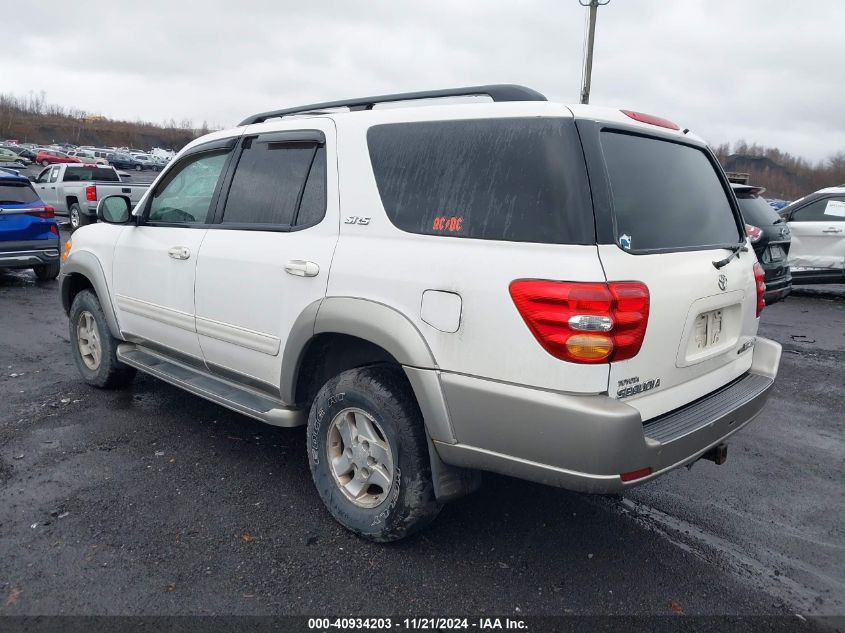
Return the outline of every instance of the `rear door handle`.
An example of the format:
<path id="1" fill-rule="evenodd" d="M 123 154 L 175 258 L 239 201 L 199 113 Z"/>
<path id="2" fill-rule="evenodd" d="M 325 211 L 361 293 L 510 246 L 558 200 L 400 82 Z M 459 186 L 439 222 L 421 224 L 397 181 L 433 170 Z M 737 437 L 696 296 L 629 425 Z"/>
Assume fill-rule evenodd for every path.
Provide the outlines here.
<path id="1" fill-rule="evenodd" d="M 191 252 L 187 247 L 179 246 L 174 246 L 169 249 L 168 253 L 171 258 L 179 260 L 186 260 L 190 258 Z"/>
<path id="2" fill-rule="evenodd" d="M 319 272 L 319 266 L 314 262 L 302 260 L 291 260 L 286 263 L 285 268 L 286 272 L 294 276 L 309 277 L 317 276 Z"/>
<path id="3" fill-rule="evenodd" d="M 843 229 L 830 227 L 831 228 L 823 229 L 822 232 L 825 233 L 840 233 L 844 230 Z"/>

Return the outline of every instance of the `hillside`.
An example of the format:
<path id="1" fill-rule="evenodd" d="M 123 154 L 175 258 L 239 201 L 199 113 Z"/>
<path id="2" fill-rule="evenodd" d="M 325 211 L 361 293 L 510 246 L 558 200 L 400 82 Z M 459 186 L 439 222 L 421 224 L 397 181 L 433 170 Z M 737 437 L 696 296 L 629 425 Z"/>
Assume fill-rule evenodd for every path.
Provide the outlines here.
<path id="1" fill-rule="evenodd" d="M 767 188 L 765 197 L 792 200 L 822 188 L 845 183 L 845 151 L 841 151 L 827 159 L 814 165 L 799 157 L 795 157 L 776 148 L 761 147 L 755 144 L 750 146 L 742 141 L 735 144 L 732 152 L 729 144 L 718 146 L 714 150 L 724 169 L 729 172 L 749 173 L 749 183 Z"/>
<path id="2" fill-rule="evenodd" d="M 0 140 L 15 139 L 21 142 L 44 144 L 57 143 L 111 147 L 133 147 L 147 149 L 154 147 L 178 150 L 198 136 L 208 132 L 208 126 L 204 123 L 200 129 L 194 129 L 191 121 L 184 121 L 179 124 L 172 120 L 162 125 L 146 122 L 134 122 L 114 120 L 72 108 L 67 109 L 60 106 L 45 104 L 43 96 L 17 97 L 13 95 L 0 94 Z"/>

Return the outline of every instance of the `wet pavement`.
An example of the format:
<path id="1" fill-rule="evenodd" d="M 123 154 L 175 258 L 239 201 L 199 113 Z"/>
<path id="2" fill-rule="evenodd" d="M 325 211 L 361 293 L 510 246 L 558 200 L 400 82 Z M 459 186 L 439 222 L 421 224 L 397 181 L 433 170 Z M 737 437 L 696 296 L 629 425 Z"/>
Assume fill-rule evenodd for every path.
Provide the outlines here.
<path id="1" fill-rule="evenodd" d="M 388 546 L 365 543 L 340 528 L 323 508 L 309 478 L 303 430 L 270 428 L 143 375 L 123 391 L 99 391 L 82 384 L 70 357 L 66 319 L 59 305 L 56 282 L 37 283 L 30 272 L 0 273 L 0 614 L 202 614 L 469 615 L 627 614 L 662 615 L 763 614 L 777 616 L 766 630 L 801 631 L 821 626 L 807 616 L 845 614 L 845 550 L 843 469 L 845 408 L 845 287 L 801 291 L 764 312 L 760 334 L 782 342 L 785 350 L 776 388 L 761 417 L 731 440 L 727 464 L 696 463 L 619 497 L 591 497 L 488 474 L 481 491 L 444 509 L 437 521 L 421 535 Z"/>

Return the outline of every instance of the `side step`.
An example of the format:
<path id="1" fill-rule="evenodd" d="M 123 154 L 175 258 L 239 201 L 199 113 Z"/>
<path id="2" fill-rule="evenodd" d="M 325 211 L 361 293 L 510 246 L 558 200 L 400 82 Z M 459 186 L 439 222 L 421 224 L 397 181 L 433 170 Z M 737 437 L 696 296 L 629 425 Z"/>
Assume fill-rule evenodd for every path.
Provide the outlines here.
<path id="1" fill-rule="evenodd" d="M 282 402 L 255 393 L 249 390 L 169 359 L 149 350 L 130 343 L 121 343 L 117 350 L 117 357 L 123 363 L 213 402 L 271 425 L 283 427 L 294 427 L 306 424 L 307 418 L 305 411 L 285 407 Z"/>

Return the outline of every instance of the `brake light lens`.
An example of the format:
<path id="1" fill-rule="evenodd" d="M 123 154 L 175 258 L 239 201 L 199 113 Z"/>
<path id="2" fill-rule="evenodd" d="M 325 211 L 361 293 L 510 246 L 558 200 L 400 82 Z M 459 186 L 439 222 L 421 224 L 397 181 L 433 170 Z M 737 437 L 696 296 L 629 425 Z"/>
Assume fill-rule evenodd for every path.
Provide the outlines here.
<path id="1" fill-rule="evenodd" d="M 753 266 L 755 281 L 757 298 L 756 307 L 756 316 L 759 317 L 765 307 L 765 294 L 766 286 L 764 281 L 765 273 L 760 263 L 756 261 Z"/>
<path id="2" fill-rule="evenodd" d="M 95 185 L 88 185 L 85 190 L 86 194 L 86 201 L 97 201 L 97 191 Z"/>
<path id="3" fill-rule="evenodd" d="M 680 130 L 679 126 L 673 122 L 663 118 L 639 112 L 626 110 L 621 110 L 621 112 L 630 118 L 642 123 L 648 124 L 673 130 Z"/>
<path id="4" fill-rule="evenodd" d="M 53 219 L 55 216 L 55 212 L 54 207 L 49 205 L 45 205 L 41 207 L 34 208 L 25 212 L 28 215 L 45 219 Z"/>
<path id="5" fill-rule="evenodd" d="M 570 362 L 592 364 L 615 362 L 632 358 L 640 351 L 645 334 L 649 311 L 649 291 L 643 283 L 634 281 L 602 283 L 567 282 L 544 280 L 516 280 L 510 284 L 509 291 L 516 307 L 529 329 L 543 348 L 557 358 Z"/>
<path id="6" fill-rule="evenodd" d="M 745 228 L 746 234 L 751 242 L 754 243 L 758 242 L 762 236 L 763 233 L 761 229 L 755 226 L 746 223 Z"/>

